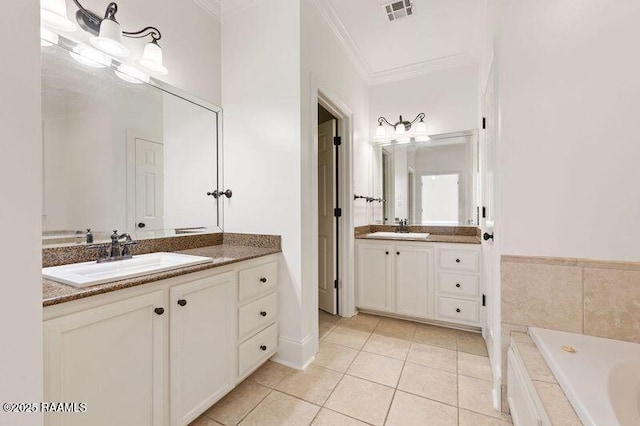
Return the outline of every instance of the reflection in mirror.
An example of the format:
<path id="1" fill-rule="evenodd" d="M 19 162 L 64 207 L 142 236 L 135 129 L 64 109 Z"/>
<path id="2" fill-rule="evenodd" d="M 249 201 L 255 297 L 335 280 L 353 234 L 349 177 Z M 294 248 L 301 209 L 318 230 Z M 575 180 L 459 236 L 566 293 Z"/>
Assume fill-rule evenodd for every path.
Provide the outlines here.
<path id="1" fill-rule="evenodd" d="M 375 196 L 383 199 L 382 208 L 375 211 L 374 224 L 394 224 L 407 218 L 408 224 L 430 226 L 454 226 L 473 225 L 477 223 L 477 143 L 474 131 L 431 136 L 431 141 L 400 144 L 382 144 L 374 147 L 374 168 Z"/>
<path id="2" fill-rule="evenodd" d="M 169 86 L 152 80 L 148 77 L 122 74 L 126 67 L 112 65 L 110 59 L 97 61 L 74 53 L 69 41 L 61 39 L 61 44 L 42 47 L 43 168 L 44 174 L 43 215 L 43 242 L 47 244 L 78 243 L 86 241 L 86 231 L 90 228 L 95 241 L 106 241 L 113 228 L 143 238 L 174 235 L 189 232 L 213 232 L 221 230 L 218 201 L 206 193 L 218 189 L 218 134 L 220 109 L 190 97 L 171 93 Z"/>

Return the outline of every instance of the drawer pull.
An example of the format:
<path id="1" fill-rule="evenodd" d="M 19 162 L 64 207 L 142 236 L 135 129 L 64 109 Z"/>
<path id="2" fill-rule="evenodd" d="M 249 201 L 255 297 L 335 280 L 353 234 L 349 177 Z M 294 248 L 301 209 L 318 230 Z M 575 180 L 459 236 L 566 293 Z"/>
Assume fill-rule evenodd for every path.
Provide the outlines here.
<path id="1" fill-rule="evenodd" d="M 460 307 L 459 309 L 458 307 L 456 310 L 457 313 L 460 313 L 461 311 Z"/>
<path id="2" fill-rule="evenodd" d="M 260 282 L 265 283 L 267 282 L 267 278 L 263 277 L 261 279 L 260 277 Z"/>
<path id="3" fill-rule="evenodd" d="M 456 260 L 456 263 L 460 263 L 461 261 L 458 257 Z"/>
<path id="4" fill-rule="evenodd" d="M 261 345 L 260 348 L 260 350 L 265 351 L 267 350 L 267 346 L 265 345 Z"/>
<path id="5" fill-rule="evenodd" d="M 459 288 L 461 287 L 461 284 L 460 283 L 456 283 L 456 287 Z"/>
<path id="6" fill-rule="evenodd" d="M 398 251 L 395 253 L 398 255 L 400 255 L 400 252 Z"/>
<path id="7" fill-rule="evenodd" d="M 267 316 L 267 312 L 265 311 L 261 311 L 260 314 L 260 316 L 265 317 Z"/>
<path id="8" fill-rule="evenodd" d="M 177 302 L 178 305 L 181 306 L 185 306 L 187 303 L 188 302 L 184 299 L 179 299 Z"/>
<path id="9" fill-rule="evenodd" d="M 154 312 L 158 315 L 163 315 L 164 311 L 165 311 L 164 308 L 160 307 L 156 308 L 155 307 Z"/>

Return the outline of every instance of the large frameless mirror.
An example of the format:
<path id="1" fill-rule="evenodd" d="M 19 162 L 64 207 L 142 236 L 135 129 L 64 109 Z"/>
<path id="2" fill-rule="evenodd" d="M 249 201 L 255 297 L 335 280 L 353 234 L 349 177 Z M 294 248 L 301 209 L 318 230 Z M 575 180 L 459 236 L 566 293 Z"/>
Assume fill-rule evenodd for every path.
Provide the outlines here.
<path id="1" fill-rule="evenodd" d="M 80 45 L 60 37 L 57 44 L 43 43 L 42 53 L 43 205 L 43 244 L 78 244 L 86 242 L 87 229 L 91 229 L 94 241 L 106 241 L 114 228 L 140 239 L 203 232 L 220 232 L 222 228 L 221 201 L 210 195 L 221 188 L 221 109 L 148 77 L 86 46 Z"/>

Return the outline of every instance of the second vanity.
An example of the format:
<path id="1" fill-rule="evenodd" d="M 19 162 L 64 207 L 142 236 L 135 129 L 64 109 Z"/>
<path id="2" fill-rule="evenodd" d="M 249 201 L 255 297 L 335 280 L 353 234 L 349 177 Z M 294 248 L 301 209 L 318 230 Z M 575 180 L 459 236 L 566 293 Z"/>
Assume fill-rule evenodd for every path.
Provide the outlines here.
<path id="1" fill-rule="evenodd" d="M 431 321 L 476 329 L 482 326 L 483 294 L 481 284 L 481 250 L 479 237 L 468 235 L 430 235 L 417 242 L 409 232 L 404 239 L 400 233 L 393 238 L 368 234 L 356 236 L 356 306 L 362 311 L 420 320 Z"/>
<path id="2" fill-rule="evenodd" d="M 44 417 L 47 425 L 188 425 L 278 351 L 277 294 L 279 249 L 220 245 L 188 250 L 179 253 L 210 257 L 214 259 L 211 263 L 80 289 L 45 281 L 44 342 L 45 401 L 86 402 L 86 413 L 51 413 Z"/>

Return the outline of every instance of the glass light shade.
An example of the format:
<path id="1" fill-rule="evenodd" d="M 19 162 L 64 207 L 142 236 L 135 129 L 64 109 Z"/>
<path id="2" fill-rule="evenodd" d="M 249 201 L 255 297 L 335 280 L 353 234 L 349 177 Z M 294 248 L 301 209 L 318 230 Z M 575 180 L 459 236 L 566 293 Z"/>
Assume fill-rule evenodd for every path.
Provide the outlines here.
<path id="1" fill-rule="evenodd" d="M 427 133 L 426 123 L 425 122 L 421 120 L 416 125 L 415 130 L 416 134 L 418 134 L 423 135 Z"/>
<path id="2" fill-rule="evenodd" d="M 91 37 L 90 41 L 93 46 L 111 55 L 118 57 L 126 57 L 129 53 L 128 49 L 124 46 L 122 31 L 120 25 L 115 21 L 111 19 L 105 19 L 101 22 L 99 35 L 96 37 Z"/>
<path id="3" fill-rule="evenodd" d="M 41 27 L 41 46 L 46 47 L 53 45 L 58 43 L 59 38 L 58 34 L 55 33 L 45 28 Z"/>
<path id="4" fill-rule="evenodd" d="M 41 0 L 41 19 L 42 23 L 52 28 L 62 31 L 69 31 L 67 32 L 75 31 L 77 27 L 75 23 L 68 19 L 65 0 Z"/>
<path id="5" fill-rule="evenodd" d="M 87 46 L 78 45 L 80 46 L 76 46 L 70 54 L 73 59 L 82 64 L 94 68 L 103 68 L 111 65 L 111 59 L 101 52 L 97 50 Z"/>
<path id="6" fill-rule="evenodd" d="M 404 124 L 400 123 L 395 126 L 395 132 L 393 132 L 397 135 L 403 135 L 405 132 L 405 128 Z"/>
<path id="7" fill-rule="evenodd" d="M 136 84 L 149 83 L 149 76 L 144 73 L 136 68 L 126 64 L 121 64 L 115 72 L 116 76 L 125 81 L 131 83 Z"/>
<path id="8" fill-rule="evenodd" d="M 384 138 L 386 135 L 386 130 L 384 125 L 383 124 L 379 124 L 376 129 L 375 136 L 377 138 Z"/>
<path id="9" fill-rule="evenodd" d="M 164 75 L 168 74 L 168 70 L 163 64 L 163 55 L 161 47 L 154 41 L 148 43 L 145 45 L 142 57 L 138 60 L 138 64 L 140 65 L 149 71 L 156 74 Z"/>

